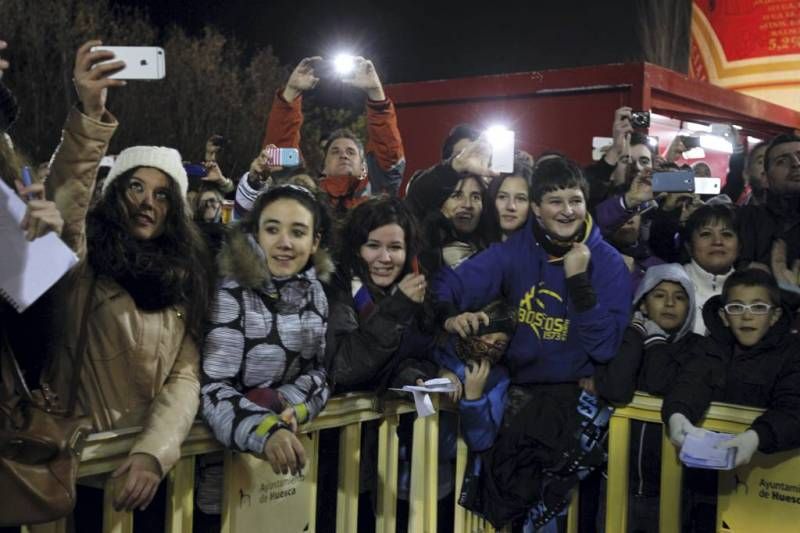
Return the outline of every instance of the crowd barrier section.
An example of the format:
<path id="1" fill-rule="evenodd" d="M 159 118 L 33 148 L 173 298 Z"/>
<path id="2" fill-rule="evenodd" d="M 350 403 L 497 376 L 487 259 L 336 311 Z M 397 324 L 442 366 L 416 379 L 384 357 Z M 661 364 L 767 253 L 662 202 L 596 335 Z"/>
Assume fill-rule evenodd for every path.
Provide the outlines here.
<path id="1" fill-rule="evenodd" d="M 357 533 L 359 491 L 359 465 L 362 423 L 378 420 L 378 481 L 376 533 L 396 533 L 399 443 L 397 433 L 401 415 L 415 412 L 414 404 L 406 399 L 392 399 L 380 401 L 372 394 L 356 393 L 332 398 L 318 418 L 300 428 L 307 453 L 307 465 L 302 477 L 274 476 L 267 463 L 246 455 L 224 451 L 225 473 L 221 533 L 234 533 L 253 530 L 249 524 L 258 523 L 260 531 L 289 533 L 281 520 L 288 516 L 291 504 L 306 513 L 307 522 L 300 529 L 315 532 L 316 486 L 319 432 L 325 429 L 340 428 L 340 436 L 336 506 L 336 533 Z M 453 405 L 432 395 L 437 414 L 414 420 L 413 431 L 408 531 L 416 533 L 437 533 L 437 505 L 439 408 L 457 412 Z M 194 514 L 195 460 L 198 455 L 221 452 L 222 448 L 205 424 L 198 422 L 192 428 L 182 447 L 181 459 L 167 476 L 167 507 L 164 530 L 168 533 L 192 533 Z M 82 454 L 78 479 L 107 475 L 114 471 L 128 455 L 141 428 L 128 428 L 89 435 Z M 103 506 L 103 532 L 108 533 L 131 533 L 133 529 L 133 513 L 115 511 L 112 504 L 113 483 L 109 478 L 105 486 Z M 506 533 L 510 530 L 495 530 L 489 523 L 459 506 L 455 497 L 454 533 Z M 456 496 L 460 491 L 467 460 L 467 446 L 459 436 L 457 447 Z M 22 527 L 23 533 L 68 533 L 67 520 L 46 524 Z M 569 512 L 569 533 L 577 532 L 577 495 Z M 272 500 L 289 500 L 295 500 L 288 506 L 273 505 Z"/>
<path id="2" fill-rule="evenodd" d="M 321 415 L 301 428 L 309 462 L 301 478 L 274 475 L 265 462 L 226 450 L 222 533 L 243 532 L 252 519 L 265 531 L 286 531 L 280 519 L 289 515 L 288 508 L 270 506 L 272 500 L 292 499 L 307 519 L 302 529 L 315 532 L 316 485 L 319 430 L 340 428 L 339 475 L 336 499 L 336 533 L 357 532 L 359 489 L 359 465 L 362 423 L 378 420 L 378 481 L 376 533 L 396 532 L 399 440 L 396 432 L 402 414 L 415 412 L 413 403 L 400 398 L 380 402 L 371 394 L 351 394 L 332 398 Z M 749 466 L 720 474 L 717 532 L 771 531 L 776 533 L 795 531 L 800 520 L 800 454 L 794 451 L 766 456 L 757 453 Z M 606 524 L 607 533 L 627 532 L 629 486 L 628 481 L 631 419 L 660 424 L 661 400 L 639 392 L 628 406 L 616 409 L 610 421 Z M 455 410 L 450 402 L 432 398 L 437 414 L 414 420 L 413 432 L 408 532 L 433 533 L 437 531 L 438 409 Z M 193 523 L 196 456 L 223 450 L 204 423 L 196 423 L 182 447 L 182 457 L 167 477 L 167 508 L 164 531 L 168 533 L 191 533 Z M 78 477 L 84 478 L 112 473 L 127 456 L 140 429 L 128 429 L 90 435 L 82 454 Z M 680 532 L 682 468 L 675 449 L 664 435 L 662 445 L 659 532 L 674 533 Z M 701 423 L 703 428 L 731 433 L 743 432 L 763 410 L 714 403 Z M 113 485 L 107 481 L 104 500 L 103 525 L 105 533 L 130 533 L 133 529 L 133 513 L 114 511 L 111 500 Z M 455 504 L 453 533 L 492 533 L 496 531 L 488 522 Z M 457 446 L 455 494 L 459 495 L 468 457 L 467 445 L 459 437 Z M 23 528 L 24 533 L 67 533 L 66 520 Z M 568 510 L 567 533 L 577 532 L 578 498 L 576 490 Z M 256 509 L 252 513 L 241 510 L 246 505 Z"/>
<path id="3" fill-rule="evenodd" d="M 771 533 L 796 532 L 800 521 L 800 453 L 796 450 L 777 454 L 767 455 L 756 453 L 749 465 L 730 471 L 720 472 L 719 478 L 716 532 L 738 533 L 767 531 Z M 642 393 L 636 393 L 634 400 L 625 407 L 616 409 L 610 421 L 606 515 L 606 532 L 627 532 L 628 519 L 630 428 L 631 419 L 661 424 L 661 399 Z M 658 530 L 662 533 L 678 533 L 681 529 L 681 495 L 682 467 L 675 447 L 670 443 L 666 432 L 662 431 L 662 455 Z M 755 418 L 764 413 L 762 409 L 713 402 L 699 426 L 705 429 L 729 433 L 739 433 L 747 429 Z"/>

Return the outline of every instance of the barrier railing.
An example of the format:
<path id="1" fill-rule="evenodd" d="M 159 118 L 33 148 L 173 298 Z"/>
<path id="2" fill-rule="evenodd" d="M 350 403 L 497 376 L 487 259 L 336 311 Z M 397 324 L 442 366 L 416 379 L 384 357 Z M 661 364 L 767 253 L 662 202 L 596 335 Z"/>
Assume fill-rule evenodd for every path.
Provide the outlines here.
<path id="1" fill-rule="evenodd" d="M 661 424 L 661 399 L 642 393 L 636 393 L 634 400 L 623 408 L 616 409 L 610 421 L 609 434 L 608 474 L 606 512 L 606 531 L 610 533 L 626 532 L 628 519 L 630 428 L 631 420 L 636 420 Z M 681 503 L 682 469 L 676 448 L 671 444 L 665 431 L 662 431 L 660 495 L 659 510 L 659 532 L 664 533 L 677 533 L 681 528 Z M 762 409 L 718 403 L 713 403 L 699 426 L 706 429 L 730 433 L 738 433 L 747 429 L 755 418 L 764 413 Z"/>
<path id="2" fill-rule="evenodd" d="M 378 420 L 378 487 L 376 513 L 376 533 L 392 533 L 396 532 L 399 443 L 397 432 L 401 414 L 415 412 L 414 403 L 401 399 L 391 399 L 381 402 L 379 411 L 375 395 L 358 393 L 334 397 L 316 419 L 300 428 L 302 434 L 316 434 L 323 429 L 340 428 L 339 469 L 336 510 L 336 533 L 355 533 L 357 528 L 359 493 L 359 467 L 362 423 Z M 414 420 L 412 448 L 408 530 L 417 533 L 435 533 L 437 529 L 439 399 L 433 395 L 432 401 L 438 413 Z M 195 461 L 197 456 L 220 451 L 222 447 L 203 423 L 197 422 L 181 447 L 181 458 L 167 477 L 167 507 L 164 530 L 168 533 L 192 533 L 194 513 Z M 141 428 L 128 428 L 123 430 L 95 433 L 88 438 L 81 457 L 79 479 L 113 472 L 127 456 Z M 115 511 L 112 504 L 113 484 L 109 479 L 105 485 L 103 503 L 103 531 L 107 533 L 129 533 L 133 531 L 133 513 Z M 456 504 L 454 512 L 454 533 L 494 533 L 495 529 L 487 522 Z M 459 436 L 457 446 L 456 477 L 456 500 L 460 491 L 467 460 L 467 446 Z M 234 533 L 230 514 L 234 499 L 228 488 L 230 480 L 226 479 L 222 513 L 222 533 Z M 24 533 L 67 533 L 66 519 L 58 522 L 21 528 Z M 306 473 L 316 485 L 318 438 L 313 438 L 315 446 L 307 464 Z M 570 533 L 577 531 L 577 495 L 570 510 Z M 315 509 L 309 509 L 309 523 L 307 531 L 315 531 Z M 455 406 L 444 400 L 441 408 L 455 411 Z M 230 463 L 232 452 L 226 451 L 225 465 Z"/>

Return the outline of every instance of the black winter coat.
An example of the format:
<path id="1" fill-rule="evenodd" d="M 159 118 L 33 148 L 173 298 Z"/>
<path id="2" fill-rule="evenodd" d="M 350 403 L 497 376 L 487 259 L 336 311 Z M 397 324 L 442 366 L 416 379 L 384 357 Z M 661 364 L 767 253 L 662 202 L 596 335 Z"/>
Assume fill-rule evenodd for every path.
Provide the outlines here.
<path id="1" fill-rule="evenodd" d="M 382 392 L 386 387 L 414 384 L 417 378 L 426 379 L 436 374 L 438 367 L 428 357 L 432 341 L 431 337 L 421 333 L 418 324 L 423 311 L 422 306 L 410 300 L 399 289 L 390 295 L 379 295 L 372 311 L 366 318 L 359 317 L 351 292 L 350 282 L 337 273 L 326 288 L 329 306 L 329 318 L 326 342 L 326 356 L 336 393 L 357 390 L 377 390 Z"/>

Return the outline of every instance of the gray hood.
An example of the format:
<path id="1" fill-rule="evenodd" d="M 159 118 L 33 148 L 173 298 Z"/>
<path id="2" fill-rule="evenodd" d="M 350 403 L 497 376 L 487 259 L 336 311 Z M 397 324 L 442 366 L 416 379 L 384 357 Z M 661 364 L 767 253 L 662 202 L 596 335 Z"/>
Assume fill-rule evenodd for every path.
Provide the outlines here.
<path id="1" fill-rule="evenodd" d="M 693 329 L 696 311 L 695 290 L 694 284 L 682 266 L 676 263 L 671 263 L 652 266 L 647 270 L 635 293 L 633 303 L 634 311 L 638 313 L 638 306 L 643 297 L 660 283 L 664 281 L 668 281 L 678 283 L 684 288 L 689 298 L 689 303 L 687 317 L 672 341 L 676 341 L 682 338 Z"/>

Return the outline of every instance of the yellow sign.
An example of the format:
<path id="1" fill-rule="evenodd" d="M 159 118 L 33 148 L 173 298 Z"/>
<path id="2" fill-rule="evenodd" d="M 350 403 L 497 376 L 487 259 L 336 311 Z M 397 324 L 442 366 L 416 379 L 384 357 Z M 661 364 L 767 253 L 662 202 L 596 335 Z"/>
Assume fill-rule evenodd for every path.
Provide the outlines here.
<path id="1" fill-rule="evenodd" d="M 718 505 L 717 528 L 718 533 L 748 533 L 752 532 L 787 533 L 797 533 L 800 529 L 800 451 L 793 450 L 777 454 L 765 455 L 757 453 L 749 465 L 730 471 L 720 472 Z"/>
<path id="2" fill-rule="evenodd" d="M 223 524 L 222 531 L 232 533 L 258 531 L 273 531 L 285 533 L 297 533 L 314 530 L 314 519 L 316 512 L 317 440 L 312 438 L 315 434 L 299 434 L 298 438 L 305 448 L 307 463 L 306 468 L 300 476 L 274 474 L 270 465 L 267 461 L 251 455 L 227 451 L 225 458 L 225 492 L 226 500 L 223 507 Z"/>

